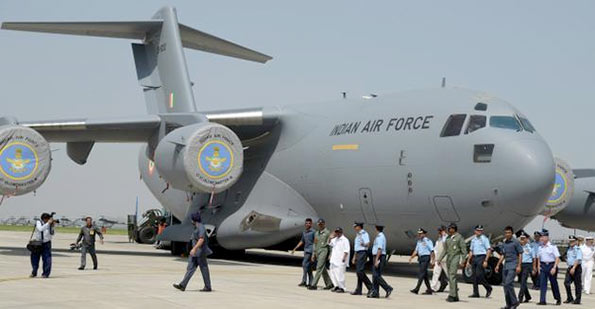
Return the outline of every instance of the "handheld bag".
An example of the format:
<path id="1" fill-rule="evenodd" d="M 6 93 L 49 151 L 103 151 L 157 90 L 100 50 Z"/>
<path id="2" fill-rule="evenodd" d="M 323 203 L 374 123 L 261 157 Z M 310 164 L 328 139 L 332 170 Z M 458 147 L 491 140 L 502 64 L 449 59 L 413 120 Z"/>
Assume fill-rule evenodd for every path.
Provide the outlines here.
<path id="1" fill-rule="evenodd" d="M 41 234 L 42 240 L 33 240 L 32 238 L 36 228 L 36 225 L 35 225 L 31 234 L 30 239 L 26 247 L 31 253 L 33 253 L 38 254 L 42 252 L 42 248 L 43 232 Z"/>

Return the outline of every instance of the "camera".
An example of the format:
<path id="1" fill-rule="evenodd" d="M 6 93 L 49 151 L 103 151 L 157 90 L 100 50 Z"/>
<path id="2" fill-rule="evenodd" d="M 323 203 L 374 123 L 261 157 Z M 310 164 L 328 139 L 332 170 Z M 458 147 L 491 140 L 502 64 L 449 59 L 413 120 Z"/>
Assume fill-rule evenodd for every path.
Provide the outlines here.
<path id="1" fill-rule="evenodd" d="M 50 218 L 52 218 L 53 220 L 53 218 L 56 213 L 57 212 L 51 212 L 50 214 Z M 60 220 L 56 219 L 55 218 L 54 221 L 56 224 L 60 224 Z"/>

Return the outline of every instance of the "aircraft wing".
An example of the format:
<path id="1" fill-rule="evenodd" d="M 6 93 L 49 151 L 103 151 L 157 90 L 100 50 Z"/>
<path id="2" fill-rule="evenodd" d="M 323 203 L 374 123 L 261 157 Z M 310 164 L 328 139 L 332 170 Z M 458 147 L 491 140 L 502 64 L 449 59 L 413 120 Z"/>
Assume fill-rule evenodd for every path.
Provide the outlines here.
<path id="1" fill-rule="evenodd" d="M 50 142 L 109 142 L 113 143 L 126 142 L 146 142 L 159 128 L 162 123 L 172 128 L 179 127 L 195 123 L 200 115 L 206 116 L 209 121 L 221 124 L 229 127 L 243 140 L 255 138 L 267 132 L 279 122 L 277 111 L 260 108 L 252 109 L 225 110 L 206 112 L 198 114 L 179 114 L 149 115 L 130 118 L 113 118 L 103 119 L 99 118 L 33 121 L 17 122 L 16 124 L 34 129 L 40 133 Z"/>

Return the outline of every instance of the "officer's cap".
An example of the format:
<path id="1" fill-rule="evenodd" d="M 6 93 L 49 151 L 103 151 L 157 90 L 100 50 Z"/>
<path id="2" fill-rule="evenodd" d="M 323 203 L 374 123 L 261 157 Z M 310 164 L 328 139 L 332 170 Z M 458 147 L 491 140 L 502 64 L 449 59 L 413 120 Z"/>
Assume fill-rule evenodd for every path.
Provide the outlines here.
<path id="1" fill-rule="evenodd" d="M 318 223 L 325 223 L 325 220 L 323 218 L 319 218 L 317 222 Z"/>
<path id="2" fill-rule="evenodd" d="M 359 222 L 355 221 L 353 226 L 355 227 L 358 226 L 362 228 L 363 228 L 364 224 L 363 222 Z"/>
<path id="3" fill-rule="evenodd" d="M 577 235 L 576 238 L 579 240 L 584 239 L 586 238 L 582 235 Z"/>
<path id="4" fill-rule="evenodd" d="M 419 228 L 417 232 L 419 234 L 426 234 L 427 232 L 425 229 L 421 228 Z"/>
<path id="5" fill-rule="evenodd" d="M 594 237 L 590 236 L 588 236 L 584 239 L 587 240 L 594 240 Z"/>
<path id="6" fill-rule="evenodd" d="M 343 229 L 340 227 L 336 227 L 335 230 L 335 232 L 339 233 L 343 233 Z"/>
<path id="7" fill-rule="evenodd" d="M 569 235 L 569 239 L 572 243 L 572 241 L 577 241 L 578 239 L 578 237 L 574 235 Z"/>
<path id="8" fill-rule="evenodd" d="M 535 231 L 534 234 L 536 236 L 542 236 L 541 232 L 539 231 Z"/>
<path id="9" fill-rule="evenodd" d="M 543 229 L 541 232 L 541 236 L 549 236 L 549 231 L 547 229 Z"/>
<path id="10" fill-rule="evenodd" d="M 484 229 L 483 225 L 477 225 L 473 228 L 478 231 L 483 231 Z"/>
<path id="11" fill-rule="evenodd" d="M 527 238 L 527 235 L 525 234 L 521 234 L 518 236 L 520 239 Z"/>

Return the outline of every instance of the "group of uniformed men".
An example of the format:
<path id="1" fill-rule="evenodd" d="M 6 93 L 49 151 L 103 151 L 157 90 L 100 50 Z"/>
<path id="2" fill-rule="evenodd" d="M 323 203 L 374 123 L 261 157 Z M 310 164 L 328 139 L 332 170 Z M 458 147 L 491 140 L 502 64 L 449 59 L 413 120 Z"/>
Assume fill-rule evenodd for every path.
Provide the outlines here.
<path id="1" fill-rule="evenodd" d="M 528 303 L 531 299 L 527 281 L 530 276 L 533 280 L 533 289 L 540 289 L 540 300 L 537 305 L 546 305 L 547 280 L 550 281 L 556 305 L 562 304 L 557 280 L 558 266 L 560 259 L 558 248 L 549 241 L 549 232 L 545 230 L 535 232 L 533 240 L 523 229 L 515 234 L 513 228 L 509 226 L 505 228 L 503 241 L 495 247 L 491 246 L 489 239 L 483 233 L 484 229 L 482 225 L 475 226 L 469 250 L 462 235 L 458 233 L 458 227 L 454 223 L 446 227 L 441 225 L 438 229 L 438 237 L 435 244 L 427 237 L 427 231 L 422 228 L 418 230 L 418 238 L 415 249 L 412 253 L 409 262 L 417 256 L 419 267 L 417 284 L 410 292 L 418 295 L 423 282 L 426 288 L 424 295 L 430 295 L 436 292 L 443 292 L 449 284 L 448 302 L 459 302 L 456 271 L 471 266 L 473 281 L 473 292 L 469 298 L 480 298 L 479 285 L 483 286 L 486 291 L 485 297 L 489 298 L 494 288 L 486 281 L 485 270 L 494 251 L 500 255 L 494 270 L 497 273 L 502 272 L 503 286 L 506 303 L 505 309 L 516 308 L 522 303 Z M 303 274 L 300 286 L 315 290 L 322 275 L 326 289 L 339 293 L 345 293 L 345 272 L 349 262 L 350 242 L 343 234 L 343 228 L 337 227 L 332 234 L 326 227 L 324 218 L 318 220 L 318 231 L 312 229 L 312 219 L 308 218 L 300 241 L 291 253 L 304 245 Z M 350 262 L 356 267 L 357 285 L 351 295 L 361 295 L 364 284 L 368 291 L 367 296 L 371 298 L 378 298 L 381 286 L 385 291 L 388 298 L 393 289 L 381 276 L 386 262 L 386 237 L 383 232 L 384 226 L 376 225 L 377 234 L 370 248 L 370 235 L 363 229 L 364 223 L 355 222 L 354 256 Z M 592 237 L 585 238 L 585 243 L 578 237 L 570 236 L 570 246 L 567 252 L 567 263 L 568 267 L 564 283 L 567 294 L 566 303 L 581 304 L 581 293 L 590 293 L 595 248 Z M 373 257 L 372 282 L 365 273 L 365 265 L 371 252 Z M 518 275 L 520 282 L 518 297 L 514 290 L 514 280 Z M 433 266 L 433 273 L 431 282 L 427 269 Z M 330 261 L 330 277 L 326 267 L 327 260 Z M 573 297 L 571 284 L 575 284 L 575 296 Z M 312 274 L 313 265 L 315 265 L 316 275 Z"/>

